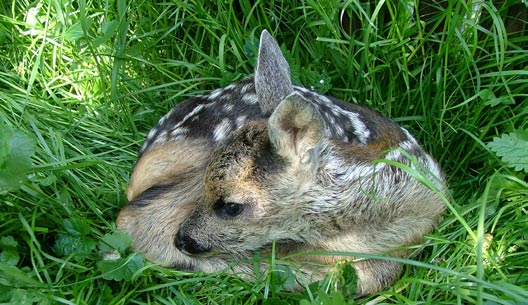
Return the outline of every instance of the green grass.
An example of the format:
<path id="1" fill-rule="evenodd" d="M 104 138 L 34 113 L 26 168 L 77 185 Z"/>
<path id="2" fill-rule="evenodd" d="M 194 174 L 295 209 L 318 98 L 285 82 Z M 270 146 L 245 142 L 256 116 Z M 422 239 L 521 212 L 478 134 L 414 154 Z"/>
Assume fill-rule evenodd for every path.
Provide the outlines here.
<path id="1" fill-rule="evenodd" d="M 426 3 L 394 1 L 366 2 L 352 1 L 151 1 L 52 0 L 46 1 L 11 0 L 0 3 L 0 220 L 0 303 L 25 304 L 304 304 L 365 304 L 373 300 L 385 304 L 528 304 L 528 41 L 527 4 L 513 0 L 494 5 L 491 1 L 472 1 L 481 4 L 479 18 L 471 18 L 472 5 L 452 0 L 431 6 L 433 12 L 425 13 Z M 331 277 L 298 293 L 283 291 L 275 281 L 250 283 L 225 275 L 190 274 L 153 265 L 128 249 L 128 239 L 115 231 L 114 221 L 119 210 L 126 202 L 124 191 L 143 137 L 162 115 L 183 99 L 227 84 L 253 72 L 259 32 L 268 28 L 280 43 L 292 69 L 294 82 L 349 101 L 372 106 L 412 131 L 444 168 L 452 191 L 443 223 L 427 239 L 422 253 L 407 264 L 401 279 L 390 290 L 360 300 L 346 293 L 356 281 L 350 268 L 342 270 L 342 287 Z M 120 259 L 101 261 L 101 256 L 112 248 L 119 250 Z M 349 25 L 341 26 L 339 20 L 341 8 L 353 17 Z"/>

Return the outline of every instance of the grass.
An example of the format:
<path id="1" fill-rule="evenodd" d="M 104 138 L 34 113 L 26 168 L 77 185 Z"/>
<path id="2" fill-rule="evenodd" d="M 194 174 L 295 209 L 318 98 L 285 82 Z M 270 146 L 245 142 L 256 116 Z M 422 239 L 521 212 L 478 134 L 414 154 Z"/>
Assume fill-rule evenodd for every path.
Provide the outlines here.
<path id="1" fill-rule="evenodd" d="M 526 304 L 528 300 L 528 125 L 528 57 L 527 4 L 513 0 L 464 2 L 450 0 L 437 3 L 389 1 L 376 2 L 299 0 L 295 1 L 146 1 L 57 0 L 39 1 L 13 0 L 0 3 L 0 219 L 0 303 L 29 304 L 365 304 L 374 301 L 383 304 Z M 402 278 L 389 290 L 360 300 L 346 292 L 356 281 L 350 268 L 343 268 L 343 287 L 337 287 L 332 276 L 298 293 L 281 290 L 277 280 L 249 283 L 227 275 L 190 274 L 153 265 L 129 249 L 127 238 L 116 231 L 114 221 L 119 210 L 127 202 L 124 193 L 130 173 L 143 138 L 159 117 L 185 98 L 229 84 L 253 71 L 259 32 L 268 28 L 280 43 L 292 69 L 294 82 L 349 101 L 372 106 L 412 131 L 445 169 L 452 193 L 446 200 L 449 208 L 437 230 L 428 236 L 422 254 L 407 262 Z M 101 255 L 114 255 L 114 260 L 101 261 Z M 340 23 L 341 9 L 349 18 Z M 479 9 L 473 18 L 471 9 Z"/>

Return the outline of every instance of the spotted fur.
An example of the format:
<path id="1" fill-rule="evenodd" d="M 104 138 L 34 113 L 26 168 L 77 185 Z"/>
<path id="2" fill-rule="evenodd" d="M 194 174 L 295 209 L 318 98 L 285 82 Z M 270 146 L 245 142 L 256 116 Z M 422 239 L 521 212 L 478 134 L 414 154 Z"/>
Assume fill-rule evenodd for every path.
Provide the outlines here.
<path id="1" fill-rule="evenodd" d="M 277 242 L 279 255 L 300 251 L 338 251 L 377 254 L 406 257 L 409 253 L 401 248 L 419 243 L 423 235 L 433 229 L 444 209 L 438 193 L 445 191 L 441 170 L 431 156 L 424 152 L 416 140 L 408 131 L 368 107 L 344 102 L 291 84 L 288 65 L 276 43 L 265 30 L 261 37 L 257 68 L 254 76 L 204 95 L 186 100 L 166 114 L 148 134 L 142 147 L 127 192 L 129 203 L 120 213 L 117 221 L 118 227 L 132 235 L 134 248 L 152 261 L 182 269 L 210 272 L 226 269 L 236 273 L 251 274 L 252 264 L 229 264 L 235 259 L 251 259 L 254 250 L 269 251 L 271 242 Z M 385 289 L 397 279 L 401 265 L 385 260 L 364 260 L 353 263 L 358 275 L 358 295 L 370 294 Z M 310 255 L 309 260 L 330 266 L 342 257 Z M 301 273 L 313 279 L 321 278 L 326 269 L 318 270 L 303 265 Z M 436 191 L 430 189 L 404 169 L 409 168 L 431 182 Z"/>

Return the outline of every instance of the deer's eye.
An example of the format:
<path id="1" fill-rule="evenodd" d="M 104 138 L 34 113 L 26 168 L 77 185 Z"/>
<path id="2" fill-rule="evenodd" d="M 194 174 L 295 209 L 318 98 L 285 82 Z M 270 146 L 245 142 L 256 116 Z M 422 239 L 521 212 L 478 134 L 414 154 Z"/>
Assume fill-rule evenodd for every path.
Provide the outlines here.
<path id="1" fill-rule="evenodd" d="M 241 214 L 245 207 L 245 205 L 236 203 L 226 202 L 225 203 L 223 199 L 218 199 L 215 203 L 213 208 L 218 216 L 225 217 L 234 217 L 240 214 Z"/>

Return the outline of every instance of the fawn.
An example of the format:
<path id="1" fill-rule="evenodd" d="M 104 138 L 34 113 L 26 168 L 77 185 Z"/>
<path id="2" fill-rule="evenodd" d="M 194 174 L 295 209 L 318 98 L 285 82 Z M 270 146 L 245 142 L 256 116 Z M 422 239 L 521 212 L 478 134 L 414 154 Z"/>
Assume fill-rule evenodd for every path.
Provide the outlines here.
<path id="1" fill-rule="evenodd" d="M 140 151 L 127 192 L 129 204 L 121 210 L 117 220 L 118 227 L 131 235 L 134 249 L 150 260 L 166 266 L 195 271 L 211 272 L 226 269 L 239 274 L 252 274 L 252 263 L 231 264 L 232 260 L 252 258 L 254 251 L 270 251 L 272 242 L 276 242 L 278 256 L 300 251 L 335 251 L 376 254 L 394 250 L 385 255 L 404 258 L 411 252 L 402 247 L 418 243 L 438 222 L 445 207 L 439 195 L 445 191 L 445 183 L 439 165 L 421 147 L 408 131 L 368 107 L 344 102 L 292 84 L 289 66 L 276 42 L 266 30 L 261 35 L 256 72 L 253 76 L 207 94 L 185 100 L 160 119 L 158 123 L 148 134 Z M 388 288 L 399 276 L 401 264 L 388 260 L 367 259 L 353 262 L 358 278 L 357 295 L 366 295 Z M 343 256 L 313 255 L 306 258 L 330 267 Z M 318 279 L 329 269 L 317 270 L 307 265 L 300 271 L 313 279 Z M 426 186 L 409 173 L 409 168 L 419 173 L 435 187 Z"/>

